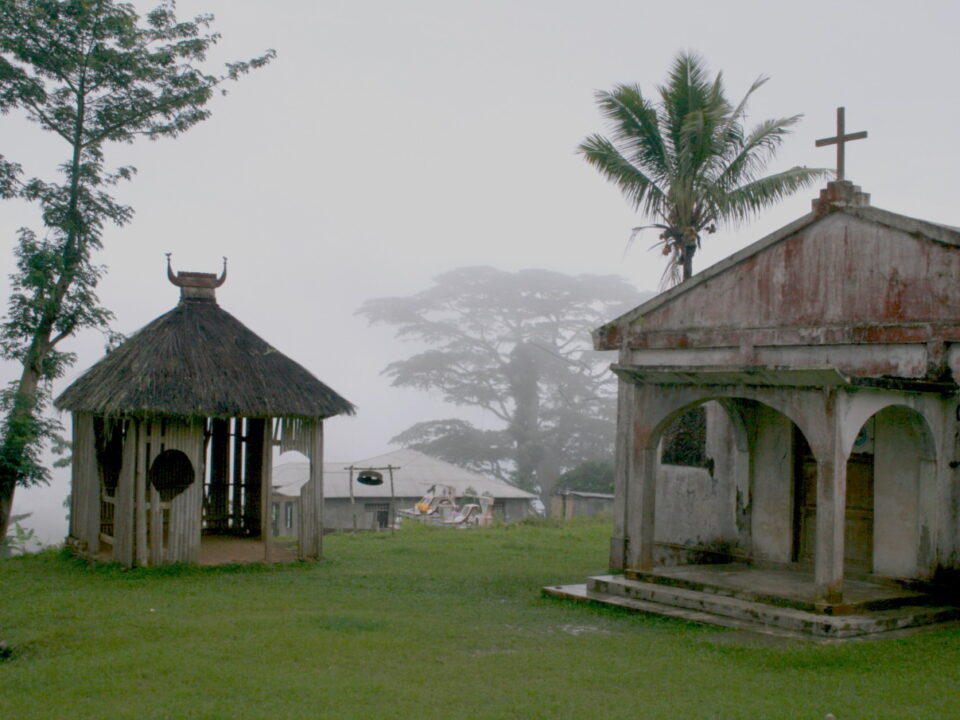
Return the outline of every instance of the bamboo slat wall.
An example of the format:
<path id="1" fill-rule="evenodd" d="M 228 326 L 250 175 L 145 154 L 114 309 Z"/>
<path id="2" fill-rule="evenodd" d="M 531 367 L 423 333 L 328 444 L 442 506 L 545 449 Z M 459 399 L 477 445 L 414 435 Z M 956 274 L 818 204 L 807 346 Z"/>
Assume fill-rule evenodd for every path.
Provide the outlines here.
<path id="1" fill-rule="evenodd" d="M 100 534 L 100 482 L 96 454 L 96 449 L 92 416 L 87 413 L 74 413 L 73 418 L 73 456 L 72 460 L 73 482 L 71 493 L 69 536 L 79 542 L 79 548 L 86 553 L 95 554 L 99 552 Z"/>
<path id="2" fill-rule="evenodd" d="M 205 471 L 205 444 L 204 439 L 205 421 L 198 419 L 181 421 L 170 421 L 162 423 L 152 423 L 148 442 L 147 467 L 152 467 L 158 456 L 164 451 L 178 450 L 186 455 L 193 467 L 194 478 L 190 485 L 167 503 L 159 503 L 162 513 L 164 504 L 170 504 L 166 516 L 166 546 L 161 562 L 199 562 L 202 518 L 203 490 Z M 159 526 L 153 534 L 159 539 L 163 534 Z"/>
<path id="3" fill-rule="evenodd" d="M 261 535 L 265 561 L 272 561 L 272 447 L 299 451 L 310 459 L 310 478 L 301 491 L 298 528 L 299 552 L 302 558 L 320 558 L 322 553 L 323 488 L 322 484 L 323 440 L 322 420 L 235 418 L 234 429 L 247 431 L 233 435 L 233 459 L 241 464 L 229 467 L 231 437 L 224 432 L 231 426 L 227 421 L 209 421 L 202 419 L 132 419 L 103 421 L 83 412 L 74 414 L 74 482 L 71 500 L 71 536 L 80 550 L 95 554 L 106 540 L 112 547 L 112 559 L 126 566 L 200 561 L 201 538 L 205 520 L 212 531 Z M 113 469 L 119 472 L 113 494 L 104 486 L 102 461 L 98 447 L 115 437 Z M 174 450 L 179 469 L 171 474 L 183 477 L 175 493 L 155 484 L 170 474 L 156 466 L 162 453 L 169 463 L 172 456 Z M 207 517 L 204 506 L 208 436 L 212 437 L 210 450 L 212 461 Z M 103 508 L 109 511 L 111 526 L 102 526 Z M 99 423 L 109 430 L 98 446 Z M 231 507 L 240 513 L 224 515 Z M 229 486 L 232 471 L 234 484 Z"/>
<path id="4" fill-rule="evenodd" d="M 299 515 L 298 534 L 299 556 L 303 559 L 318 559 L 322 557 L 323 487 L 322 478 L 323 456 L 323 421 L 311 421 L 295 419 L 283 419 L 280 429 L 280 444 L 281 452 L 293 450 L 304 454 L 310 460 L 310 477 L 307 483 L 301 488 L 298 509 Z"/>

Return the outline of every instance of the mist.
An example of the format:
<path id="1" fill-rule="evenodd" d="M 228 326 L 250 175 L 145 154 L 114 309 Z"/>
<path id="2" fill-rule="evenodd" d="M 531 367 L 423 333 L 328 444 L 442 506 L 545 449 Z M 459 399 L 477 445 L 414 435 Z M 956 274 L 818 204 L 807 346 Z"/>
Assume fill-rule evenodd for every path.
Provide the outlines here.
<path id="1" fill-rule="evenodd" d="M 483 428 L 494 421 L 480 412 L 446 405 L 437 395 L 392 387 L 383 367 L 413 352 L 385 326 L 371 326 L 355 312 L 366 299 L 416 293 L 443 271 L 472 265 L 625 276 L 640 292 L 657 289 L 664 259 L 647 249 L 657 238 L 643 236 L 625 253 L 630 230 L 642 220 L 610 185 L 573 152 L 584 136 L 604 130 L 592 94 L 621 82 L 637 82 L 650 91 L 663 80 L 676 51 L 691 48 L 704 56 L 712 72 L 722 71 L 729 96 L 739 99 L 759 74 L 772 78 L 752 99 L 747 122 L 803 112 L 804 119 L 769 169 L 799 165 L 832 167 L 833 150 L 814 148 L 814 139 L 834 134 L 835 108 L 845 105 L 848 130 L 867 130 L 870 138 L 847 149 L 847 175 L 883 208 L 947 224 L 959 225 L 953 182 L 960 139 L 935 119 L 957 116 L 956 72 L 960 51 L 954 37 L 960 14 L 957 3 L 811 2 L 771 11 L 768 2 L 683 2 L 664 5 L 606 0 L 595 2 L 347 2 L 179 0 L 180 16 L 212 12 L 223 38 L 210 63 L 255 56 L 271 46 L 279 57 L 212 102 L 213 117 L 179 138 L 112 149 L 108 165 L 133 164 L 140 173 L 115 193 L 137 211 L 130 226 L 106 229 L 99 261 L 110 269 L 100 286 L 100 299 L 117 314 L 113 328 L 128 335 L 177 303 L 178 291 L 166 279 L 164 254 L 171 251 L 175 270 L 218 272 L 224 255 L 229 258 L 229 275 L 217 298 L 223 308 L 357 406 L 357 416 L 332 418 L 326 425 L 326 460 L 355 461 L 385 452 L 390 438 L 417 421 L 460 416 Z M 705 239 L 694 270 L 708 266 L 808 211 L 815 191 L 797 194 L 744 227 L 723 229 Z M 3 154 L 30 174 L 48 178 L 65 156 L 56 139 L 14 114 L 2 116 Z M 68 472 L 57 469 L 51 486 L 17 491 L 14 513 L 34 513 L 28 522 L 47 543 L 64 539 Z M 6 238 L 1 291 L 6 298 L 16 230 L 24 226 L 42 230 L 36 209 L 18 201 L 0 203 L 0 237 Z M 63 343 L 79 360 L 55 388 L 56 395 L 103 354 L 104 338 L 91 331 Z M 18 375 L 15 365 L 0 365 L 5 383 Z"/>

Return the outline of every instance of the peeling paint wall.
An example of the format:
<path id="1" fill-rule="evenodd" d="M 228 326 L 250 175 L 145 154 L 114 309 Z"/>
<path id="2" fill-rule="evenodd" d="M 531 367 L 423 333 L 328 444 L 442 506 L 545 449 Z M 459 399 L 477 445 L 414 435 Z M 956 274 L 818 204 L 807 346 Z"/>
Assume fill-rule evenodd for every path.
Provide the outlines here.
<path id="1" fill-rule="evenodd" d="M 793 488 L 793 441 L 794 425 L 788 418 L 768 407 L 756 403 L 752 423 L 753 434 L 751 472 L 753 491 L 752 534 L 752 550 L 755 558 L 782 563 L 790 562 L 793 548 L 793 529 L 792 525 L 794 509 Z"/>
<path id="2" fill-rule="evenodd" d="M 723 273 L 662 306 L 643 319 L 643 331 L 719 328 L 826 327 L 833 325 L 955 321 L 960 298 L 960 248 L 934 242 L 843 214 L 833 214 L 738 264 L 735 271 Z"/>

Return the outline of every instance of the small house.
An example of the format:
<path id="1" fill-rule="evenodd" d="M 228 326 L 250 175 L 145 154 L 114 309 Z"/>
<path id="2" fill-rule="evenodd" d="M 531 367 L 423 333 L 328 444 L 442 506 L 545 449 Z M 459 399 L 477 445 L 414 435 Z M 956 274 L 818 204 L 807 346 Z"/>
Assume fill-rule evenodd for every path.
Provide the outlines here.
<path id="1" fill-rule="evenodd" d="M 456 497 L 461 500 L 486 495 L 494 499 L 493 516 L 503 522 L 514 522 L 532 515 L 531 503 L 537 496 L 501 481 L 451 464 L 412 449 L 401 449 L 378 456 L 348 463 L 328 463 L 324 470 L 324 528 L 331 530 L 372 530 L 388 528 L 394 523 L 398 510 L 411 508 L 435 485 L 451 486 Z M 296 497 L 309 476 L 306 463 L 280 463 L 274 469 L 274 492 L 273 497 L 276 534 L 280 536 L 294 535 L 298 526 Z M 364 470 L 381 471 L 383 482 L 376 485 L 365 484 L 356 480 Z"/>
<path id="2" fill-rule="evenodd" d="M 603 493 L 569 490 L 554 493 L 551 497 L 550 517 L 564 519 L 569 519 L 585 517 L 595 517 L 603 515 L 612 516 L 614 504 L 614 495 L 609 493 Z"/>

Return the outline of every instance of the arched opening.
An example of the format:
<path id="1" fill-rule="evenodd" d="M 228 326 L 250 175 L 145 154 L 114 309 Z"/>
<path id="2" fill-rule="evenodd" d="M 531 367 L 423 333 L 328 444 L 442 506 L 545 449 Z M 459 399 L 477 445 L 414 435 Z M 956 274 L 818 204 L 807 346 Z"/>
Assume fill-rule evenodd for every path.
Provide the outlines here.
<path id="1" fill-rule="evenodd" d="M 929 537 L 923 538 L 923 497 L 935 493 L 936 452 L 932 434 L 926 420 L 914 409 L 900 405 L 889 405 L 867 418 L 859 428 L 853 427 L 846 465 L 844 515 L 844 573 L 853 575 L 869 573 L 897 578 L 921 577 L 932 561 Z M 817 500 L 817 462 L 802 436 L 795 437 L 795 463 L 794 560 L 804 564 L 812 564 L 815 551 Z"/>
<path id="2" fill-rule="evenodd" d="M 864 447 L 870 453 L 864 455 L 864 461 L 869 460 L 872 482 L 870 501 L 873 507 L 870 527 L 860 527 L 855 547 L 868 544 L 870 551 L 870 562 L 867 569 L 879 575 L 898 578 L 912 578 L 921 576 L 933 561 L 930 537 L 924 538 L 923 510 L 925 497 L 935 493 L 935 474 L 936 452 L 931 431 L 925 419 L 916 410 L 895 404 L 879 411 L 865 423 L 852 452 L 851 462 Z M 851 485 L 848 463 L 848 508 L 861 500 L 855 495 L 857 488 Z"/>
<path id="3" fill-rule="evenodd" d="M 874 502 L 875 489 L 874 470 L 875 425 L 872 417 L 860 429 L 846 463 L 846 491 L 844 529 L 844 565 L 851 572 L 871 572 L 873 565 Z M 806 565 L 813 565 L 816 545 L 817 489 L 818 479 L 817 460 L 801 432 L 797 431 L 794 437 L 794 464 L 793 561 Z"/>
<path id="4" fill-rule="evenodd" d="M 794 444 L 798 436 L 803 442 L 803 434 L 790 418 L 774 408 L 751 398 L 728 397 L 700 401 L 675 411 L 661 423 L 656 464 L 655 565 L 719 563 L 757 559 L 786 563 L 793 560 L 796 540 L 791 521 L 795 509 Z"/>
<path id="5" fill-rule="evenodd" d="M 655 531 L 656 546 L 655 563 L 659 565 L 723 562 L 748 552 L 749 532 L 744 533 L 739 521 L 742 504 L 749 492 L 747 445 L 734 403 L 709 400 L 676 412 L 663 428 L 657 447 Z"/>

